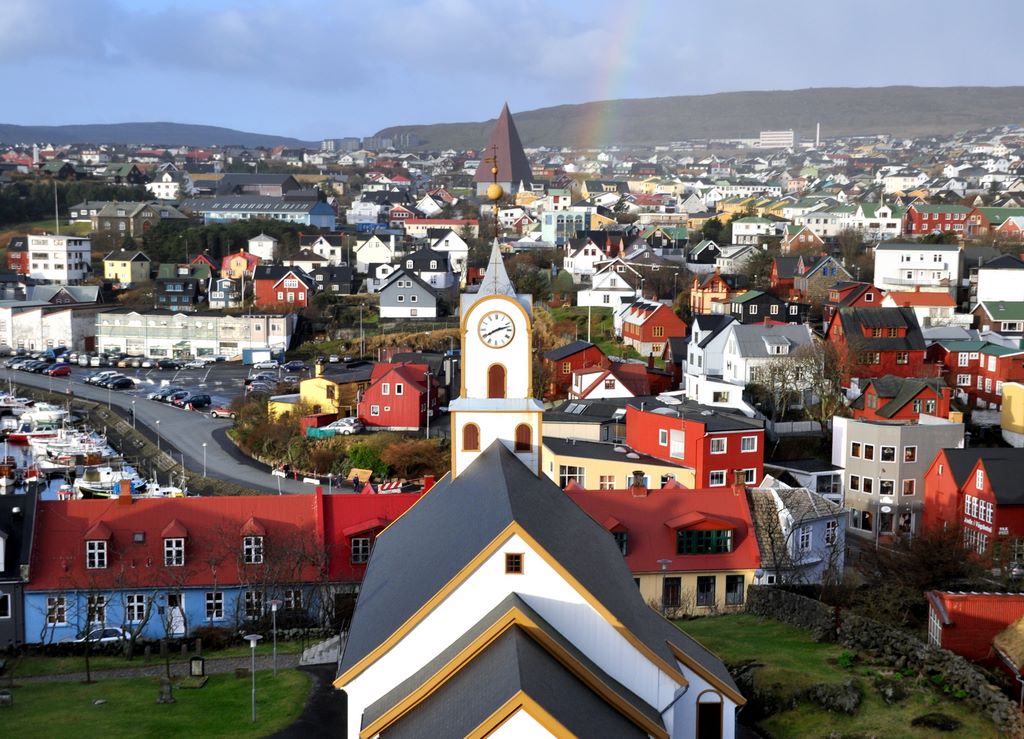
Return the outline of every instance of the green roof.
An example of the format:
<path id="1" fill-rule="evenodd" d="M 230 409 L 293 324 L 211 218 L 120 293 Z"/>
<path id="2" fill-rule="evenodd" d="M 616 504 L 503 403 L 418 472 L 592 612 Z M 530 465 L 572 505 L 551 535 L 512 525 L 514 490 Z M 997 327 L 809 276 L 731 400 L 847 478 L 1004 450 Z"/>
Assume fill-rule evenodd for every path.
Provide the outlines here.
<path id="1" fill-rule="evenodd" d="M 756 216 L 749 216 L 740 218 L 733 221 L 733 223 L 775 223 L 775 221 L 767 218 Z"/>
<path id="2" fill-rule="evenodd" d="M 1002 356 L 1020 353 L 1021 349 L 1013 349 L 986 341 L 944 341 L 939 343 L 948 351 L 953 352 L 978 352 L 984 354 L 995 356 Z"/>
<path id="3" fill-rule="evenodd" d="M 992 225 L 1001 225 L 1007 218 L 1017 216 L 1024 216 L 1024 208 L 983 207 L 976 208 Z"/>
<path id="4" fill-rule="evenodd" d="M 1006 320 L 1011 321 L 1020 320 L 1024 320 L 1024 301 L 987 301 L 983 303 L 986 310 L 994 320 Z"/>
<path id="5" fill-rule="evenodd" d="M 735 303 L 743 303 L 748 301 L 765 295 L 764 291 L 752 290 L 748 290 L 748 291 L 740 295 L 733 297 L 730 302 Z"/>
<path id="6" fill-rule="evenodd" d="M 969 213 L 972 209 L 971 207 L 962 205 L 928 204 L 914 204 L 912 207 L 918 212 L 922 213 L 949 214 L 964 214 Z"/>

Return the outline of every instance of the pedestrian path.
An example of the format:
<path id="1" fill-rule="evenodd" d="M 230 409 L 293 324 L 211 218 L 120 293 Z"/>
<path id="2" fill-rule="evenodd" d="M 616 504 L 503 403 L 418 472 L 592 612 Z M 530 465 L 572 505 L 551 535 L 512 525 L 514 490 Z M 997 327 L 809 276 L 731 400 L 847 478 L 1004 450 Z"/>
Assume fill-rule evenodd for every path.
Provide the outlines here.
<path id="1" fill-rule="evenodd" d="M 160 677 L 166 675 L 166 664 L 159 658 L 151 658 L 150 663 L 111 669 L 91 670 L 92 681 L 146 677 Z M 239 669 L 249 669 L 252 663 L 251 657 L 206 658 L 205 671 L 207 675 L 229 673 Z M 15 672 L 14 679 L 15 684 L 66 682 L 83 682 L 87 679 L 86 672 L 81 672 L 19 677 Z M 290 669 L 298 666 L 300 655 L 294 653 L 277 655 L 278 669 Z M 189 671 L 189 662 L 171 662 L 171 673 L 175 676 L 187 676 Z M 273 655 L 259 655 L 256 659 L 256 670 L 273 669 Z M 7 677 L 1 677 L 0 683 L 6 682 Z M 140 656 L 139 663 L 143 660 Z"/>

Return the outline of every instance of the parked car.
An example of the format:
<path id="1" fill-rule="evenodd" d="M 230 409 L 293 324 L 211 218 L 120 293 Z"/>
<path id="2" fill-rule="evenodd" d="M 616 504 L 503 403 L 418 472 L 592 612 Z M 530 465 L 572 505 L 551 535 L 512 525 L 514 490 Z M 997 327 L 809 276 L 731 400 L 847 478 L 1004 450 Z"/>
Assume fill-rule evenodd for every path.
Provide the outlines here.
<path id="1" fill-rule="evenodd" d="M 190 406 L 194 409 L 204 408 L 210 406 L 212 402 L 210 396 L 205 394 L 195 394 L 189 393 L 181 397 L 175 398 L 171 403 L 177 407 L 184 408 Z"/>
<path id="2" fill-rule="evenodd" d="M 168 386 L 170 387 L 165 387 L 151 393 L 147 396 L 149 399 L 164 402 L 166 402 L 166 398 L 172 394 L 178 392 L 185 392 L 185 389 L 177 386 Z"/>
<path id="3" fill-rule="evenodd" d="M 88 384 L 98 385 L 105 380 L 119 374 L 121 374 L 113 370 L 107 370 L 94 373 L 85 378 L 84 382 Z"/>
<path id="4" fill-rule="evenodd" d="M 262 360 L 264 361 L 257 362 L 252 365 L 254 369 L 260 370 L 261 369 L 276 369 L 279 367 L 279 363 L 275 360 Z"/>
<path id="5" fill-rule="evenodd" d="M 157 367 L 157 360 L 149 358 L 142 358 L 140 364 L 141 368 L 153 368 Z"/>
<path id="6" fill-rule="evenodd" d="M 327 425 L 325 428 L 334 429 L 340 434 L 347 435 L 358 433 L 365 428 L 361 421 L 355 417 L 347 417 L 335 421 Z"/>
<path id="7" fill-rule="evenodd" d="M 183 367 L 182 362 L 174 359 L 161 359 L 157 361 L 157 368 L 164 370 L 179 370 Z"/>
<path id="8" fill-rule="evenodd" d="M 275 374 L 263 372 L 257 372 L 245 379 L 244 384 L 248 385 L 254 382 L 265 382 L 274 383 L 278 380 Z"/>
<path id="9" fill-rule="evenodd" d="M 188 396 L 191 394 L 190 391 L 182 389 L 182 390 L 177 391 L 169 394 L 163 398 L 162 397 L 162 401 L 168 403 L 172 404 L 176 404 L 176 401 L 180 399 Z"/>
<path id="10" fill-rule="evenodd" d="M 110 387 L 117 381 L 121 379 L 130 379 L 120 373 L 114 373 L 94 383 L 99 386 L 105 388 Z"/>
<path id="11" fill-rule="evenodd" d="M 128 634 L 119 627 L 97 627 L 88 632 L 83 631 L 78 633 L 77 638 L 70 640 L 74 643 L 83 643 L 87 642 L 98 643 L 112 643 L 124 640 L 128 638 Z"/>
<path id="12" fill-rule="evenodd" d="M 43 371 L 51 377 L 60 376 L 71 376 L 71 369 L 69 365 L 65 363 L 61 363 L 59 364 L 52 365 Z"/>
<path id="13" fill-rule="evenodd" d="M 207 366 L 207 362 L 197 358 L 198 359 L 193 359 L 186 362 L 182 365 L 184 369 L 185 368 L 189 369 L 204 368 Z"/>
<path id="14" fill-rule="evenodd" d="M 340 362 L 340 356 L 336 354 L 331 354 L 328 358 L 328 362 L 331 363 L 336 363 Z"/>
<path id="15" fill-rule="evenodd" d="M 232 409 L 226 406 L 216 406 L 209 411 L 212 418 L 227 418 L 234 419 L 236 415 Z"/>
<path id="16" fill-rule="evenodd" d="M 120 376 L 106 382 L 105 387 L 116 390 L 121 390 L 134 388 L 135 384 L 133 380 L 125 376 Z"/>
<path id="17" fill-rule="evenodd" d="M 276 387 L 266 382 L 255 382 L 250 384 L 246 388 L 246 392 L 250 394 L 257 393 L 272 393 Z"/>
<path id="18" fill-rule="evenodd" d="M 305 363 L 299 360 L 292 360 L 280 366 L 281 369 L 290 372 L 300 372 L 305 371 L 308 369 Z"/>
<path id="19" fill-rule="evenodd" d="M 89 366 L 96 367 L 100 367 L 109 366 L 109 360 L 105 356 L 101 355 L 97 355 L 89 358 Z"/>

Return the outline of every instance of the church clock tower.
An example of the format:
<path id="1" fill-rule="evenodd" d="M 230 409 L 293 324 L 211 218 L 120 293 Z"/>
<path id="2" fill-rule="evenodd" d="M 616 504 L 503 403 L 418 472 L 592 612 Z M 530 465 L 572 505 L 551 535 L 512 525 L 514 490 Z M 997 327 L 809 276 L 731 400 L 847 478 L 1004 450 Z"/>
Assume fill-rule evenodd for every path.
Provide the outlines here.
<path id="1" fill-rule="evenodd" d="M 457 478 L 494 440 L 499 440 L 536 474 L 541 475 L 541 423 L 543 407 L 533 396 L 532 371 L 532 296 L 517 294 L 507 274 L 496 242 L 478 293 L 463 295 L 461 303 L 461 347 L 462 351 L 460 396 L 450 403 L 452 434 L 452 476 Z"/>

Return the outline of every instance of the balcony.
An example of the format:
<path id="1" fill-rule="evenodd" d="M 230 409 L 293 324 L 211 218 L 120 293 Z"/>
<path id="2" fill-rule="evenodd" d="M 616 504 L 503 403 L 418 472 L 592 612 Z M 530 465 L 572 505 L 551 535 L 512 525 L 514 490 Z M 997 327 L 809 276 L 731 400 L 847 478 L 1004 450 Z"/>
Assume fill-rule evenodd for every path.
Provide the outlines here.
<path id="1" fill-rule="evenodd" d="M 884 276 L 882 279 L 883 284 L 898 286 L 924 286 L 947 287 L 951 281 L 947 272 L 944 277 L 936 278 L 922 276 L 909 278 L 901 277 Z"/>

